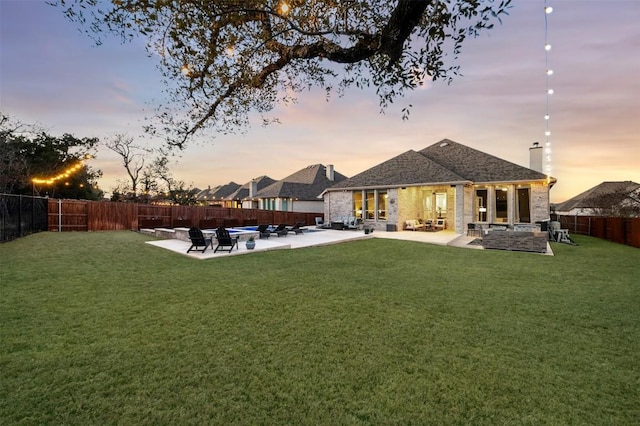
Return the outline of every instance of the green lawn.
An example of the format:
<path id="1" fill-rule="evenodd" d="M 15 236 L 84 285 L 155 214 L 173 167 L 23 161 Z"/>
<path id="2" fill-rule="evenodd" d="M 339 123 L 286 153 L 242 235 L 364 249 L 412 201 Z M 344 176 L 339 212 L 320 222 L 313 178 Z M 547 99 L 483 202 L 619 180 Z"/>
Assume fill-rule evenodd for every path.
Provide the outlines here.
<path id="1" fill-rule="evenodd" d="M 578 246 L 554 244 L 555 257 L 524 253 L 465 249 L 386 239 L 371 239 L 314 248 L 272 251 L 200 261 L 143 243 L 150 238 L 131 232 L 43 233 L 0 245 L 0 424 L 289 424 L 293 425 L 392 424 L 517 424 L 634 425 L 640 422 L 640 250 L 587 237 L 575 236 Z"/>

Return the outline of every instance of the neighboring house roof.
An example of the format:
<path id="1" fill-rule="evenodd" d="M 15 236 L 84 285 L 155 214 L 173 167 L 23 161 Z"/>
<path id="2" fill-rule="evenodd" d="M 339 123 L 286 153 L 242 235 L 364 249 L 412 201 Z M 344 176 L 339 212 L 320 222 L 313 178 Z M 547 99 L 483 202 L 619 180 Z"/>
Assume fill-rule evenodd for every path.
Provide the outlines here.
<path id="1" fill-rule="evenodd" d="M 213 188 L 209 188 L 199 192 L 197 196 L 197 200 L 213 200 L 217 199 L 219 200 L 224 198 L 236 191 L 241 186 L 235 182 L 231 182 L 224 185 L 219 185 Z"/>
<path id="2" fill-rule="evenodd" d="M 300 200 L 312 200 L 317 201 L 317 197 L 327 188 L 338 182 L 344 181 L 347 177 L 338 172 L 333 171 L 334 180 L 330 180 L 327 176 L 327 167 L 321 164 L 315 164 L 302 169 L 287 177 L 270 185 L 263 189 L 259 190 L 255 196 L 258 198 L 294 198 Z"/>
<path id="3" fill-rule="evenodd" d="M 640 184 L 630 181 L 606 181 L 570 199 L 556 205 L 554 210 L 563 212 L 575 209 L 586 209 L 600 207 L 596 204 L 604 196 L 620 193 L 627 193 L 629 194 L 640 189 Z"/>
<path id="4" fill-rule="evenodd" d="M 378 165 L 338 184 L 328 189 L 357 188 L 391 186 L 405 186 L 444 184 L 476 183 L 504 182 L 546 180 L 547 176 L 542 173 L 516 164 L 468 147 L 448 139 L 445 139 L 417 152 L 411 150 Z M 551 182 L 555 184 L 555 179 L 551 177 Z"/>
<path id="5" fill-rule="evenodd" d="M 249 197 L 251 183 L 255 181 L 256 182 L 257 190 L 259 191 L 277 181 L 267 176 L 261 176 L 256 178 L 251 181 L 246 183 L 237 189 L 237 190 L 225 197 L 226 200 L 241 200 Z"/>
<path id="6" fill-rule="evenodd" d="M 220 185 L 217 186 L 213 188 L 209 187 L 206 189 L 202 190 L 197 193 L 196 198 L 199 200 L 203 200 L 212 199 L 213 195 L 218 188 L 220 188 Z"/>

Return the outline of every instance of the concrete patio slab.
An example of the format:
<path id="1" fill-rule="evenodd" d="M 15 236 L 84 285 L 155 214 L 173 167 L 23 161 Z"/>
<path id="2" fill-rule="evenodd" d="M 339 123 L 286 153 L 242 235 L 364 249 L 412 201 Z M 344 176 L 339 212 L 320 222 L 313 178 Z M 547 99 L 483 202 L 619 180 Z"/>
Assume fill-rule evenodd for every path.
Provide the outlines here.
<path id="1" fill-rule="evenodd" d="M 267 239 L 256 239 L 256 247 L 252 250 L 247 250 L 243 241 L 231 252 L 220 252 L 214 253 L 214 249 L 207 249 L 205 253 L 197 252 L 186 253 L 190 246 L 190 242 L 171 238 L 163 240 L 147 241 L 148 244 L 173 251 L 197 259 L 205 259 L 220 258 L 235 255 L 240 255 L 263 251 L 300 248 L 333 244 L 361 239 L 374 238 L 392 239 L 409 241 L 471 249 L 484 249 L 480 244 L 469 244 L 478 237 L 470 237 L 447 230 L 436 232 L 406 231 L 388 232 L 374 232 L 367 235 L 362 231 L 340 230 L 321 230 L 311 229 L 310 232 L 305 232 L 301 234 L 292 234 L 282 237 L 273 236 Z M 554 255 L 548 243 L 547 252 L 532 254 Z"/>

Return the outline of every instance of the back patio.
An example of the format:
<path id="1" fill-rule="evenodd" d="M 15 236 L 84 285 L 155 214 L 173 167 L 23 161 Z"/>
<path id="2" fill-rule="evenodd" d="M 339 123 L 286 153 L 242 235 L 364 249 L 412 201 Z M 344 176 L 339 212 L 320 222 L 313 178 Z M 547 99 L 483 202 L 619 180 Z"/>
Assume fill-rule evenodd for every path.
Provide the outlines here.
<path id="1" fill-rule="evenodd" d="M 173 251 L 183 255 L 198 259 L 208 259 L 247 254 L 254 252 L 285 249 L 293 249 L 327 245 L 370 238 L 396 239 L 438 245 L 472 249 L 484 249 L 480 244 L 471 244 L 477 237 L 462 235 L 450 230 L 438 232 L 417 232 L 409 231 L 387 232 L 374 232 L 370 234 L 366 234 L 362 231 L 323 230 L 309 229 L 301 234 L 290 234 L 285 237 L 273 237 L 266 239 L 257 239 L 255 249 L 248 250 L 243 241 L 230 253 L 215 253 L 210 249 L 204 252 L 187 252 L 190 242 L 172 238 L 148 241 L 148 244 Z M 546 255 L 554 255 L 547 243 Z"/>

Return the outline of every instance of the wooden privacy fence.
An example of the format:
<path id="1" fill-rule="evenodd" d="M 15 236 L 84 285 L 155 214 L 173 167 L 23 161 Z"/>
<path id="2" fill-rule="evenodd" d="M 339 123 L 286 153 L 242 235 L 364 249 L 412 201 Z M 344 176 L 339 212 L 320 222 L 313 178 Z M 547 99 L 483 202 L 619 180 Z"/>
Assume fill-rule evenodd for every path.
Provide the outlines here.
<path id="1" fill-rule="evenodd" d="M 322 213 L 311 213 L 229 208 L 205 206 L 170 206 L 98 201 L 49 199 L 48 204 L 48 231 L 97 231 L 120 230 L 135 230 L 146 228 L 166 227 L 170 228 L 195 226 L 206 229 L 222 226 L 228 227 L 263 224 L 277 224 L 284 223 L 291 225 L 301 222 L 305 225 L 315 225 L 315 217 L 323 217 Z"/>
<path id="2" fill-rule="evenodd" d="M 604 239 L 614 242 L 629 245 L 640 249 L 640 218 L 607 217 L 591 216 L 573 216 L 551 215 L 551 220 L 560 222 L 562 229 L 568 229 L 570 233 L 582 234 Z"/>

